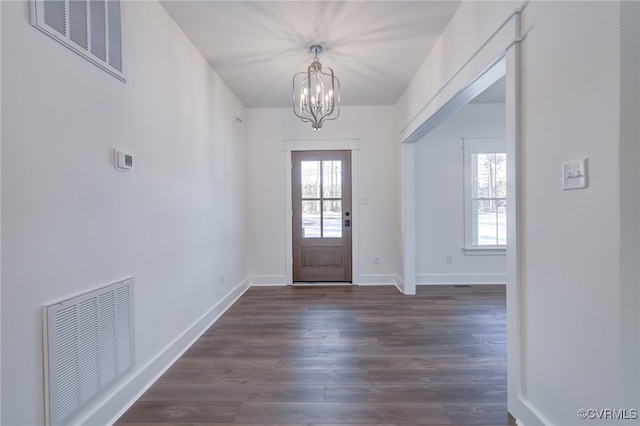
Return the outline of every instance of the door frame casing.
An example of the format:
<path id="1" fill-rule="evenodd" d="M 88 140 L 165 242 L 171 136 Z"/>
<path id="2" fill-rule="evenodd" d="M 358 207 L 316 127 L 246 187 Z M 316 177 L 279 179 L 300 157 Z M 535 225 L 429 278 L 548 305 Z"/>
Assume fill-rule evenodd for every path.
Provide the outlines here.
<path id="1" fill-rule="evenodd" d="M 353 200 L 359 200 L 358 181 L 358 151 L 359 139 L 326 139 L 310 140 L 283 140 L 283 148 L 285 172 L 285 242 L 286 246 L 285 269 L 285 282 L 288 286 L 293 284 L 293 235 L 292 214 L 293 210 L 292 195 L 292 151 L 351 151 L 351 188 L 352 244 L 351 254 L 352 264 L 352 285 L 359 285 L 359 267 L 358 263 L 359 243 L 359 209 L 358 203 Z"/>
<path id="2" fill-rule="evenodd" d="M 351 207 L 352 203 L 351 186 L 351 150 L 322 150 L 320 151 L 292 151 L 292 169 L 294 173 L 292 177 L 293 223 L 293 283 L 340 282 L 352 282 L 352 246 Z M 303 200 L 309 199 L 303 193 L 302 162 L 313 162 L 319 165 L 318 172 L 321 176 L 317 183 L 319 192 L 312 198 L 319 206 L 321 220 L 318 224 L 321 233 L 318 237 L 306 238 L 304 225 Z M 325 201 L 334 202 L 338 197 L 340 201 L 340 214 L 338 220 L 341 232 L 339 236 L 332 235 L 328 237 L 324 235 L 324 220 Z M 339 195 L 325 196 L 325 187 L 331 183 L 325 182 L 325 172 L 323 164 L 326 162 L 339 162 L 341 165 L 339 173 L 340 186 Z M 321 261 L 321 265 L 314 262 Z"/>

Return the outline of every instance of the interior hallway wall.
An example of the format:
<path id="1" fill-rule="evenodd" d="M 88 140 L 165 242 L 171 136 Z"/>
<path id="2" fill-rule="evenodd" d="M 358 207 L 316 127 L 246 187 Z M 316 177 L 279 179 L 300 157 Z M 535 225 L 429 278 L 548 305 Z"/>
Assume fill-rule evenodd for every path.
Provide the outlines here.
<path id="1" fill-rule="evenodd" d="M 248 253 L 250 273 L 254 284 L 286 284 L 286 222 L 291 219 L 286 212 L 286 188 L 285 141 L 342 140 L 358 140 L 358 172 L 355 178 L 359 192 L 351 194 L 359 214 L 353 217 L 354 225 L 357 220 L 359 253 L 354 261 L 359 263 L 359 276 L 353 279 L 362 284 L 396 284 L 399 270 L 399 179 L 398 175 L 399 155 L 397 143 L 395 108 L 391 106 L 366 107 L 343 107 L 338 120 L 326 122 L 320 131 L 314 131 L 309 123 L 303 123 L 295 117 L 290 108 L 274 109 L 247 109 L 247 182 L 249 206 Z M 374 265 L 373 257 L 380 257 L 380 265 Z M 367 204 L 361 204 L 359 199 L 363 196 L 367 198 Z"/>
<path id="2" fill-rule="evenodd" d="M 127 82 L 122 83 L 31 26 L 28 1 L 1 2 L 2 14 L 2 297 L 2 425 L 32 425 L 44 423 L 41 307 L 133 275 L 135 282 L 134 304 L 136 366 L 134 371 L 87 411 L 98 413 L 86 421 L 93 424 L 105 424 L 149 382 L 211 317 L 212 309 L 239 285 L 246 284 L 247 272 L 244 239 L 245 211 L 244 186 L 245 126 L 235 120 L 235 112 L 244 108 L 157 2 L 124 2 L 124 52 Z M 135 171 L 125 173 L 113 169 L 113 151 L 116 147 L 134 154 Z M 220 286 L 220 274 L 224 274 L 225 284 Z"/>
<path id="3" fill-rule="evenodd" d="M 505 253 L 487 255 L 474 254 L 466 256 L 462 249 L 464 245 L 464 184 L 463 139 L 505 139 L 505 107 L 504 103 L 473 103 L 467 105 L 418 141 L 415 148 L 416 208 L 416 284 L 453 284 L 506 283 Z M 452 259 L 452 263 L 446 263 L 449 255 Z"/>
<path id="4" fill-rule="evenodd" d="M 636 2 L 529 2 L 523 12 L 521 128 L 520 132 L 520 237 L 519 282 L 508 283 L 508 294 L 517 290 L 518 298 L 511 299 L 509 328 L 518 334 L 510 334 L 509 357 L 522 367 L 510 370 L 509 410 L 525 424 L 591 424 L 594 420 L 577 418 L 578 408 L 610 407 L 629 410 L 640 401 L 640 339 L 637 328 L 639 304 L 637 263 L 640 253 L 637 228 L 638 168 L 638 101 L 638 28 L 640 20 Z M 496 2 L 464 2 L 399 103 L 400 127 L 406 135 L 418 126 L 425 112 L 436 111 L 450 98 L 442 94 L 456 93 L 513 42 L 515 33 L 498 33 L 491 43 L 484 44 L 519 4 Z M 588 158 L 589 188 L 581 190 L 562 191 L 562 162 Z M 631 74 L 637 83 L 628 84 Z M 634 123 L 624 118 L 634 116 Z"/>

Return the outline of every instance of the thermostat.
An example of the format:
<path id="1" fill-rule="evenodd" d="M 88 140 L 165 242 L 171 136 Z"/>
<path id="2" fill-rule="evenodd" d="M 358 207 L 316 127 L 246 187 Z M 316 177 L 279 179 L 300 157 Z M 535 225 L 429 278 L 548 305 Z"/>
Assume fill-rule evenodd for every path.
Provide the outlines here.
<path id="1" fill-rule="evenodd" d="M 116 169 L 124 171 L 129 171 L 133 170 L 133 156 L 130 154 L 116 149 L 114 152 L 114 165 Z"/>

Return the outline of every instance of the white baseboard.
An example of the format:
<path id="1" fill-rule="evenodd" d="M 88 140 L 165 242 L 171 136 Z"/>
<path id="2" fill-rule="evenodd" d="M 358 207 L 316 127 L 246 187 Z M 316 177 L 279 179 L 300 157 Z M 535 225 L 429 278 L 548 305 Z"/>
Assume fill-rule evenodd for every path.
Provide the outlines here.
<path id="1" fill-rule="evenodd" d="M 506 284 L 506 274 L 502 273 L 496 273 L 492 274 L 416 274 L 416 285 L 440 285 L 444 284 L 457 285 L 486 284 Z"/>
<path id="2" fill-rule="evenodd" d="M 196 321 L 154 358 L 145 365 L 134 375 L 125 382 L 115 387 L 98 402 L 94 408 L 80 419 L 79 424 L 94 425 L 110 425 L 117 421 L 164 372 L 242 295 L 249 287 L 249 278 L 246 278 L 232 290 L 213 307 Z"/>
<path id="3" fill-rule="evenodd" d="M 292 283 L 287 283 L 287 279 L 285 275 L 253 275 L 249 277 L 250 286 L 284 286 L 289 285 Z"/>
<path id="4" fill-rule="evenodd" d="M 384 285 L 396 285 L 396 275 L 378 274 L 362 274 L 357 277 L 356 283 L 361 286 Z"/>
<path id="5" fill-rule="evenodd" d="M 535 406 L 522 395 L 517 398 L 517 402 L 511 411 L 513 411 L 512 415 L 517 418 L 516 425 L 525 426 L 525 421 L 527 426 L 537 425 L 553 426 L 553 423 L 548 420 Z"/>
<path id="6" fill-rule="evenodd" d="M 384 285 L 398 285 L 398 276 L 387 274 L 371 274 L 369 275 L 359 275 L 355 277 L 354 284 L 363 286 Z M 250 286 L 282 286 L 291 285 L 291 283 L 287 283 L 286 276 L 284 275 L 252 275 L 250 278 Z"/>
<path id="7" fill-rule="evenodd" d="M 397 289 L 402 293 L 404 294 L 404 282 L 403 278 L 397 275 L 395 275 L 394 278 L 394 284 Z"/>

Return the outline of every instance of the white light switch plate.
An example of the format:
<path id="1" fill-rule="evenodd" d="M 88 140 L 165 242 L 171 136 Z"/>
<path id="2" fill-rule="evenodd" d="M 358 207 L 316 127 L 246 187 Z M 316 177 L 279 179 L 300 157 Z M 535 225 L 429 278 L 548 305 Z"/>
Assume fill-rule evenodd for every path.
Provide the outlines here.
<path id="1" fill-rule="evenodd" d="M 563 163 L 563 190 L 567 190 L 587 188 L 588 184 L 587 175 L 587 170 L 586 166 L 587 162 L 585 157 L 585 159 Z"/>

